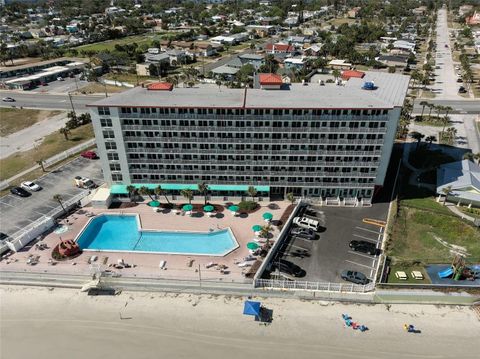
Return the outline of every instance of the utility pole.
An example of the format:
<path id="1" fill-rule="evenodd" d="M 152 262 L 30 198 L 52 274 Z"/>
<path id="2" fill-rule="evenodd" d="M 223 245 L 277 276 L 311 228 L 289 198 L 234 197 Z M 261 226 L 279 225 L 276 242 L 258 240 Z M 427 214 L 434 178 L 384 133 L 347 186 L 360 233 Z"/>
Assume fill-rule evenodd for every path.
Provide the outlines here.
<path id="1" fill-rule="evenodd" d="M 107 98 L 108 97 L 107 88 L 105 81 L 104 79 L 103 86 L 104 84 L 105 97 Z"/>
<path id="2" fill-rule="evenodd" d="M 200 288 L 202 285 L 201 271 L 201 267 L 199 263 L 198 268 L 199 278 Z"/>
<path id="3" fill-rule="evenodd" d="M 72 110 L 74 116 L 76 119 L 76 114 L 72 99 L 71 93 L 69 91 L 68 94 Z"/>

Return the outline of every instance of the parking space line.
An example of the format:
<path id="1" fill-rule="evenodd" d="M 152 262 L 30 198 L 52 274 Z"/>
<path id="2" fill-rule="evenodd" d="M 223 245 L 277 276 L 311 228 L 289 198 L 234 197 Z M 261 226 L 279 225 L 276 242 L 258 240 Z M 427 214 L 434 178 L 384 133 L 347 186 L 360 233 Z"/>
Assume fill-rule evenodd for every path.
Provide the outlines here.
<path id="1" fill-rule="evenodd" d="M 301 240 L 307 242 L 311 242 L 311 240 L 299 237 L 293 237 L 294 240 Z"/>
<path id="2" fill-rule="evenodd" d="M 290 247 L 299 248 L 299 249 L 308 251 L 310 249 L 308 249 L 298 246 L 291 244 Z"/>
<path id="3" fill-rule="evenodd" d="M 0 201 L 0 204 L 6 205 L 12 207 L 16 207 L 6 202 Z"/>
<path id="4" fill-rule="evenodd" d="M 362 230 L 377 234 L 381 233 L 382 232 L 372 230 L 370 229 L 365 228 L 357 226 L 356 228 Z"/>
<path id="5" fill-rule="evenodd" d="M 375 259 L 375 258 L 369 255 L 354 251 L 348 251 L 348 253 L 353 254 L 359 255 L 359 256 L 373 260 Z"/>
<path id="6" fill-rule="evenodd" d="M 354 233 L 353 236 L 361 238 L 365 240 L 371 241 L 377 243 L 378 243 L 378 239 L 373 239 L 362 236 Z"/>
<path id="7" fill-rule="evenodd" d="M 346 262 L 356 265 L 371 269 L 375 269 L 375 266 L 370 266 L 366 265 L 351 261 L 347 260 L 345 260 Z"/>

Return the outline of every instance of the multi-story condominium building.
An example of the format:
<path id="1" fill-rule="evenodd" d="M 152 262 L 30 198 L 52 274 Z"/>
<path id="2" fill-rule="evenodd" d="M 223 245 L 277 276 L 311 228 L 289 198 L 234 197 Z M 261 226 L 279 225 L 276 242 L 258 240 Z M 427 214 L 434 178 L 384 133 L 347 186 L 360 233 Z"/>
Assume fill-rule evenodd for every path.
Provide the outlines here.
<path id="1" fill-rule="evenodd" d="M 364 78 L 351 78 L 346 83 L 321 85 L 317 83 L 283 85 L 278 75 L 260 74 L 260 88 L 234 89 L 212 85 L 198 85 L 192 88 L 177 87 L 162 82 L 145 87 L 137 87 L 101 100 L 90 105 L 96 139 L 106 181 L 112 185 L 112 193 L 125 194 L 127 185 L 147 186 L 151 188 L 160 185 L 173 195 L 186 188 L 195 189 L 197 184 L 205 182 L 209 187 L 212 195 L 241 197 L 249 186 L 254 185 L 262 196 L 279 197 L 291 192 L 298 196 L 313 197 L 330 196 L 370 198 L 373 194 L 375 186 L 383 186 L 401 110 L 408 87 L 409 77 L 396 74 L 367 72 Z"/>

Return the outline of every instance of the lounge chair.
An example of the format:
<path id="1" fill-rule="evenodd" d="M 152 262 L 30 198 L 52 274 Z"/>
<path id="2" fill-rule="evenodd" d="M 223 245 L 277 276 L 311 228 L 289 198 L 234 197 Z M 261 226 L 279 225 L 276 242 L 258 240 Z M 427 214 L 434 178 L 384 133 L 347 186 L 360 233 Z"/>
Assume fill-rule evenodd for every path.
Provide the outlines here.
<path id="1" fill-rule="evenodd" d="M 160 260 L 159 267 L 160 269 L 165 270 L 166 270 L 166 263 L 168 263 L 164 260 L 162 260 L 161 262 Z"/>
<path id="2" fill-rule="evenodd" d="M 251 260 L 253 261 L 245 261 L 238 264 L 236 265 L 241 268 L 245 267 L 252 266 L 255 261 L 256 260 Z"/>
<path id="3" fill-rule="evenodd" d="M 211 262 L 210 262 L 204 266 L 207 268 L 207 269 L 213 267 L 217 265 L 217 263 Z"/>

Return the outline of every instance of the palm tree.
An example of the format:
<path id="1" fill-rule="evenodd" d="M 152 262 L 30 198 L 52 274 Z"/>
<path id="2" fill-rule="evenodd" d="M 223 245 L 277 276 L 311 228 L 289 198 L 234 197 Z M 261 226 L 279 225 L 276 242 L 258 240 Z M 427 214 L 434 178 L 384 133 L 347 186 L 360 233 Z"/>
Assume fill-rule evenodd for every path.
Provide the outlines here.
<path id="1" fill-rule="evenodd" d="M 341 75 L 340 71 L 338 69 L 334 69 L 332 72 L 333 77 L 334 75 L 335 81 L 337 81 L 337 80 Z"/>
<path id="2" fill-rule="evenodd" d="M 152 196 L 153 191 L 149 188 L 145 186 L 141 186 L 143 187 L 140 187 L 139 192 L 142 196 L 144 195 L 148 195 L 153 202 L 154 198 Z"/>
<path id="3" fill-rule="evenodd" d="M 436 107 L 434 104 L 427 104 L 427 107 L 429 107 L 429 113 L 428 117 L 430 121 L 431 115 L 432 110 Z"/>
<path id="4" fill-rule="evenodd" d="M 207 203 L 207 197 L 209 188 L 207 184 L 205 183 L 200 183 L 198 186 L 199 191 L 204 197 L 205 206 Z"/>
<path id="5" fill-rule="evenodd" d="M 452 186 L 447 186 L 442 189 L 443 195 L 444 193 L 445 197 L 443 204 L 445 206 L 448 196 L 452 191 Z"/>
<path id="6" fill-rule="evenodd" d="M 431 146 L 432 142 L 433 142 L 437 141 L 436 137 L 432 135 L 431 136 L 427 136 L 425 139 L 425 140 L 428 144 L 428 147 Z"/>
<path id="7" fill-rule="evenodd" d="M 162 189 L 161 185 L 158 185 L 154 190 L 155 195 L 158 196 L 163 195 L 165 198 L 168 204 L 171 204 L 167 196 L 166 191 Z"/>
<path id="8" fill-rule="evenodd" d="M 180 191 L 181 195 L 187 199 L 188 199 L 190 205 L 193 198 L 193 191 L 189 189 L 185 189 Z"/>
<path id="9" fill-rule="evenodd" d="M 42 159 L 38 160 L 36 162 L 41 168 L 43 172 L 47 172 L 45 171 L 44 162 L 46 162 Z"/>
<path id="10" fill-rule="evenodd" d="M 474 159 L 477 160 L 478 163 L 480 163 L 480 153 L 475 153 L 474 155 Z"/>
<path id="11" fill-rule="evenodd" d="M 466 152 L 465 154 L 464 152 L 463 158 L 464 160 L 468 160 L 473 162 L 475 158 L 475 155 L 471 152 Z"/>
<path id="12" fill-rule="evenodd" d="M 421 107 L 422 105 L 422 109 L 421 116 L 420 116 L 423 120 L 423 116 L 424 112 L 426 106 L 428 106 L 428 102 L 424 101 L 421 101 L 420 104 Z"/>
<path id="13" fill-rule="evenodd" d="M 66 212 L 65 208 L 62 201 L 63 199 L 61 195 L 60 194 L 56 194 L 53 196 L 53 200 L 57 201 L 60 205 L 62 208 L 63 212 Z"/>
<path id="14" fill-rule="evenodd" d="M 69 140 L 68 135 L 70 134 L 70 130 L 66 127 L 64 127 L 60 129 L 59 132 L 60 133 L 64 135 L 65 139 L 66 140 L 68 141 Z"/>
<path id="15" fill-rule="evenodd" d="M 415 131 L 414 131 L 409 134 L 411 138 L 416 140 L 417 142 L 416 150 L 419 146 L 421 141 L 425 136 L 425 135 L 419 132 Z"/>
<path id="16" fill-rule="evenodd" d="M 293 205 L 295 201 L 295 198 L 293 192 L 290 192 L 286 194 L 286 196 L 287 200 L 291 202 Z"/>
<path id="17" fill-rule="evenodd" d="M 133 202 L 136 203 L 136 195 L 137 189 L 136 187 L 132 185 L 128 185 L 126 188 L 128 195 L 131 201 L 133 197 Z"/>
<path id="18" fill-rule="evenodd" d="M 448 125 L 449 121 L 449 119 L 446 115 L 442 120 L 443 125 L 442 132 L 442 134 L 445 130 L 446 125 Z"/>
<path id="19" fill-rule="evenodd" d="M 254 186 L 249 186 L 247 190 L 248 195 L 252 197 L 252 200 L 254 203 L 255 199 L 256 194 L 257 196 L 257 191 Z"/>
<path id="20" fill-rule="evenodd" d="M 435 108 L 437 112 L 437 118 L 440 119 L 440 113 L 446 108 L 443 106 L 439 105 L 435 107 Z"/>
<path id="21" fill-rule="evenodd" d="M 222 83 L 220 80 L 218 80 L 215 82 L 218 87 L 219 87 L 219 91 L 221 91 L 221 87 Z"/>

